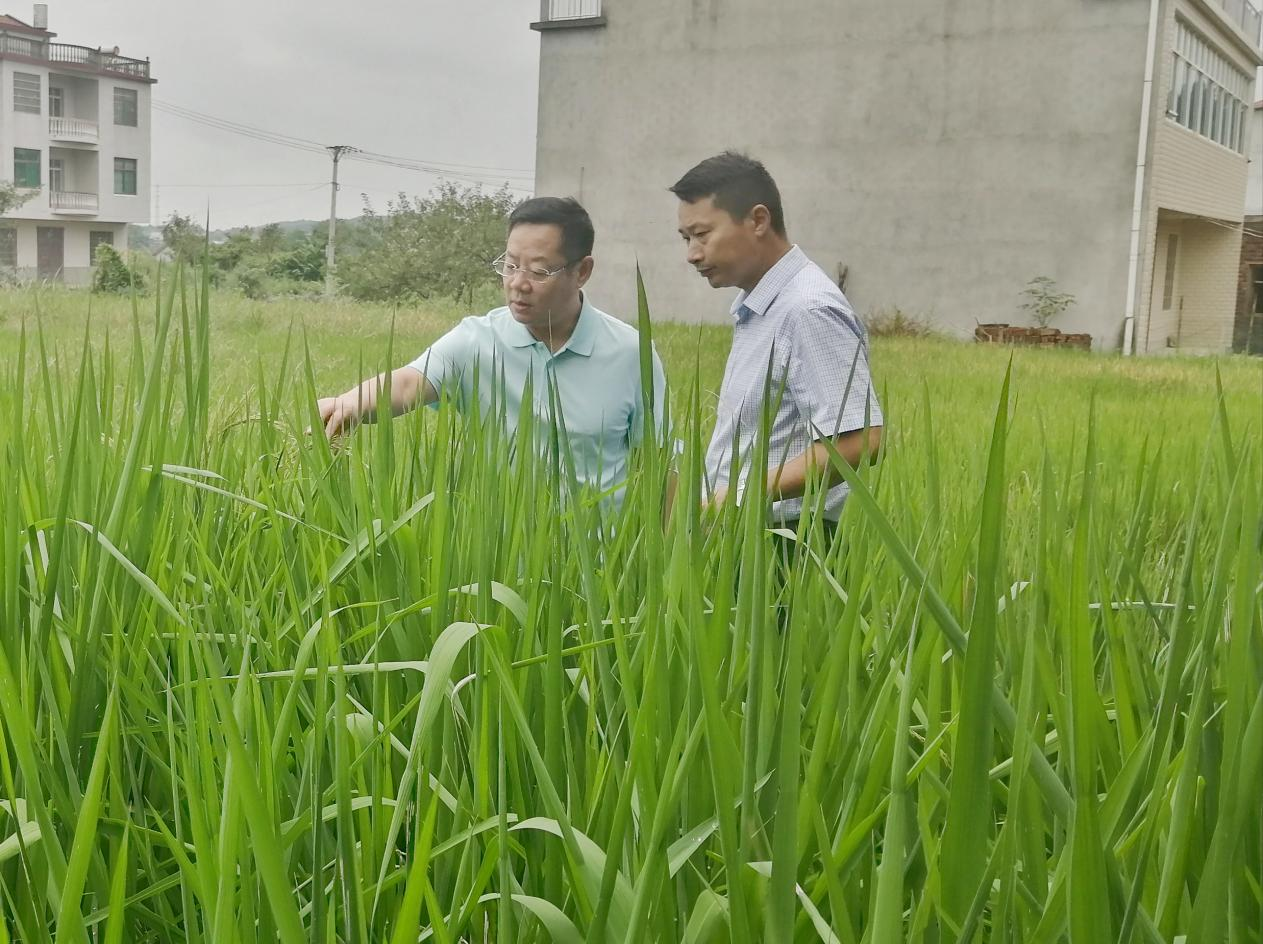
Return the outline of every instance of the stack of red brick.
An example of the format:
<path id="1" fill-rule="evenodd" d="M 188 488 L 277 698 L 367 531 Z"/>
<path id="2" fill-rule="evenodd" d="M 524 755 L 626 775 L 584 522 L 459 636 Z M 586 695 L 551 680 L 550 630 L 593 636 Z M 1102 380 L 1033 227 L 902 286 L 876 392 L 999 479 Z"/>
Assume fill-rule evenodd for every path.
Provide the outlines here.
<path id="1" fill-rule="evenodd" d="M 1007 324 L 979 324 L 975 330 L 975 340 L 981 343 L 1002 343 L 1035 346 L 1057 346 L 1087 350 L 1091 349 L 1091 334 L 1064 333 L 1058 328 L 1011 326 Z"/>

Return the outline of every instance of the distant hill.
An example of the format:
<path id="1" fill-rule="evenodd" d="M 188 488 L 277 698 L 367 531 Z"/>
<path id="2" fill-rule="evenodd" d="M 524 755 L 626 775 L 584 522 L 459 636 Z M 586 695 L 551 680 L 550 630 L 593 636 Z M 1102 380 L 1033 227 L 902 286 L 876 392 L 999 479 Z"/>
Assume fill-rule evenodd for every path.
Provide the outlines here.
<path id="1" fill-rule="evenodd" d="M 162 245 L 162 225 L 133 225 L 130 229 L 129 245 L 132 249 L 152 251 L 158 251 Z M 276 223 L 286 235 L 297 234 L 306 236 L 328 221 L 325 220 L 289 220 Z M 211 243 L 223 242 L 232 230 L 240 227 L 222 229 L 213 229 L 210 233 Z M 249 227 L 256 235 L 267 224 Z M 339 219 L 339 223 L 351 221 Z"/>

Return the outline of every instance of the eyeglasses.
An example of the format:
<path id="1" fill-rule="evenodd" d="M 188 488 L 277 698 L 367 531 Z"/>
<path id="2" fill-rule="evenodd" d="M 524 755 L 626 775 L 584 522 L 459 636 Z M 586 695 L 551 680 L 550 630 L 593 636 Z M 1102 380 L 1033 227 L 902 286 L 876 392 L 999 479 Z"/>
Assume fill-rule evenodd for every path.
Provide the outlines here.
<path id="1" fill-rule="evenodd" d="M 518 266 L 507 261 L 504 253 L 491 264 L 492 270 L 505 279 L 510 279 L 519 273 L 523 274 L 531 281 L 535 283 L 545 283 L 572 265 L 578 260 L 568 262 L 551 270 Z"/>

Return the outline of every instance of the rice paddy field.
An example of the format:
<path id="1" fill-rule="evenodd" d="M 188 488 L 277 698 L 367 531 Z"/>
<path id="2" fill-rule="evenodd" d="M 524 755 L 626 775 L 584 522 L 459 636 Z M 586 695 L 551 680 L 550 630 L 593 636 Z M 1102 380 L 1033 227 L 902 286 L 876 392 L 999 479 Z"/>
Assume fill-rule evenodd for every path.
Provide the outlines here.
<path id="1" fill-rule="evenodd" d="M 0 944 L 11 942 L 934 942 L 1263 942 L 1263 365 L 1256 359 L 1125 359 L 1063 351 L 1009 351 L 932 339 L 876 339 L 871 354 L 889 428 L 882 463 L 847 475 L 852 487 L 837 544 L 799 533 L 793 567 L 780 570 L 757 500 L 714 517 L 699 514 L 699 468 L 729 341 L 725 327 L 652 326 L 669 375 L 680 494 L 664 521 L 668 449 L 644 449 L 619 511 L 567 487 L 565 447 L 514 461 L 493 423 L 433 410 L 358 431 L 337 448 L 306 434 L 315 398 L 412 357 L 465 311 L 241 300 L 189 283 L 135 302 L 54 291 L 0 294 Z"/>

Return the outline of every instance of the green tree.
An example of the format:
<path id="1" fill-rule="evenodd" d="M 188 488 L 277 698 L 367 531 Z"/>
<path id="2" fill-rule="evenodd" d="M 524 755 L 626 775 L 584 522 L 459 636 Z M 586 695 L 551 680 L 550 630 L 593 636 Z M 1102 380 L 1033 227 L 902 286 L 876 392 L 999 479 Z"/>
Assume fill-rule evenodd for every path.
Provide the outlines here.
<path id="1" fill-rule="evenodd" d="M 24 204 L 35 195 L 35 191 L 17 188 L 11 181 L 0 181 L 0 215 L 6 214 Z"/>
<path id="2" fill-rule="evenodd" d="M 282 253 L 271 261 L 268 266 L 269 273 L 275 276 L 307 282 L 318 282 L 324 279 L 326 239 L 313 237 L 304 240 L 286 252 Z"/>
<path id="3" fill-rule="evenodd" d="M 248 226 L 230 231 L 224 242 L 210 246 L 210 256 L 216 267 L 223 272 L 231 272 L 247 258 L 255 254 L 258 248 L 252 231 Z"/>
<path id="4" fill-rule="evenodd" d="M 259 229 L 256 241 L 259 252 L 269 261 L 284 247 L 286 236 L 279 223 L 273 222 L 265 225 Z"/>
<path id="5" fill-rule="evenodd" d="M 410 198 L 403 194 L 387 205 L 386 214 L 377 214 L 366 199 L 364 219 L 349 246 L 339 237 L 338 279 L 353 297 L 370 300 L 446 295 L 472 303 L 476 290 L 497 281 L 489 265 L 503 250 L 508 217 L 518 202 L 506 188 L 489 193 L 476 187 L 466 188 L 444 181 L 426 198 Z"/>
<path id="6" fill-rule="evenodd" d="M 194 261 L 200 258 L 204 250 L 206 242 L 206 234 L 204 229 L 193 222 L 192 218 L 174 211 L 162 225 L 162 238 L 164 246 L 180 261 Z"/>

